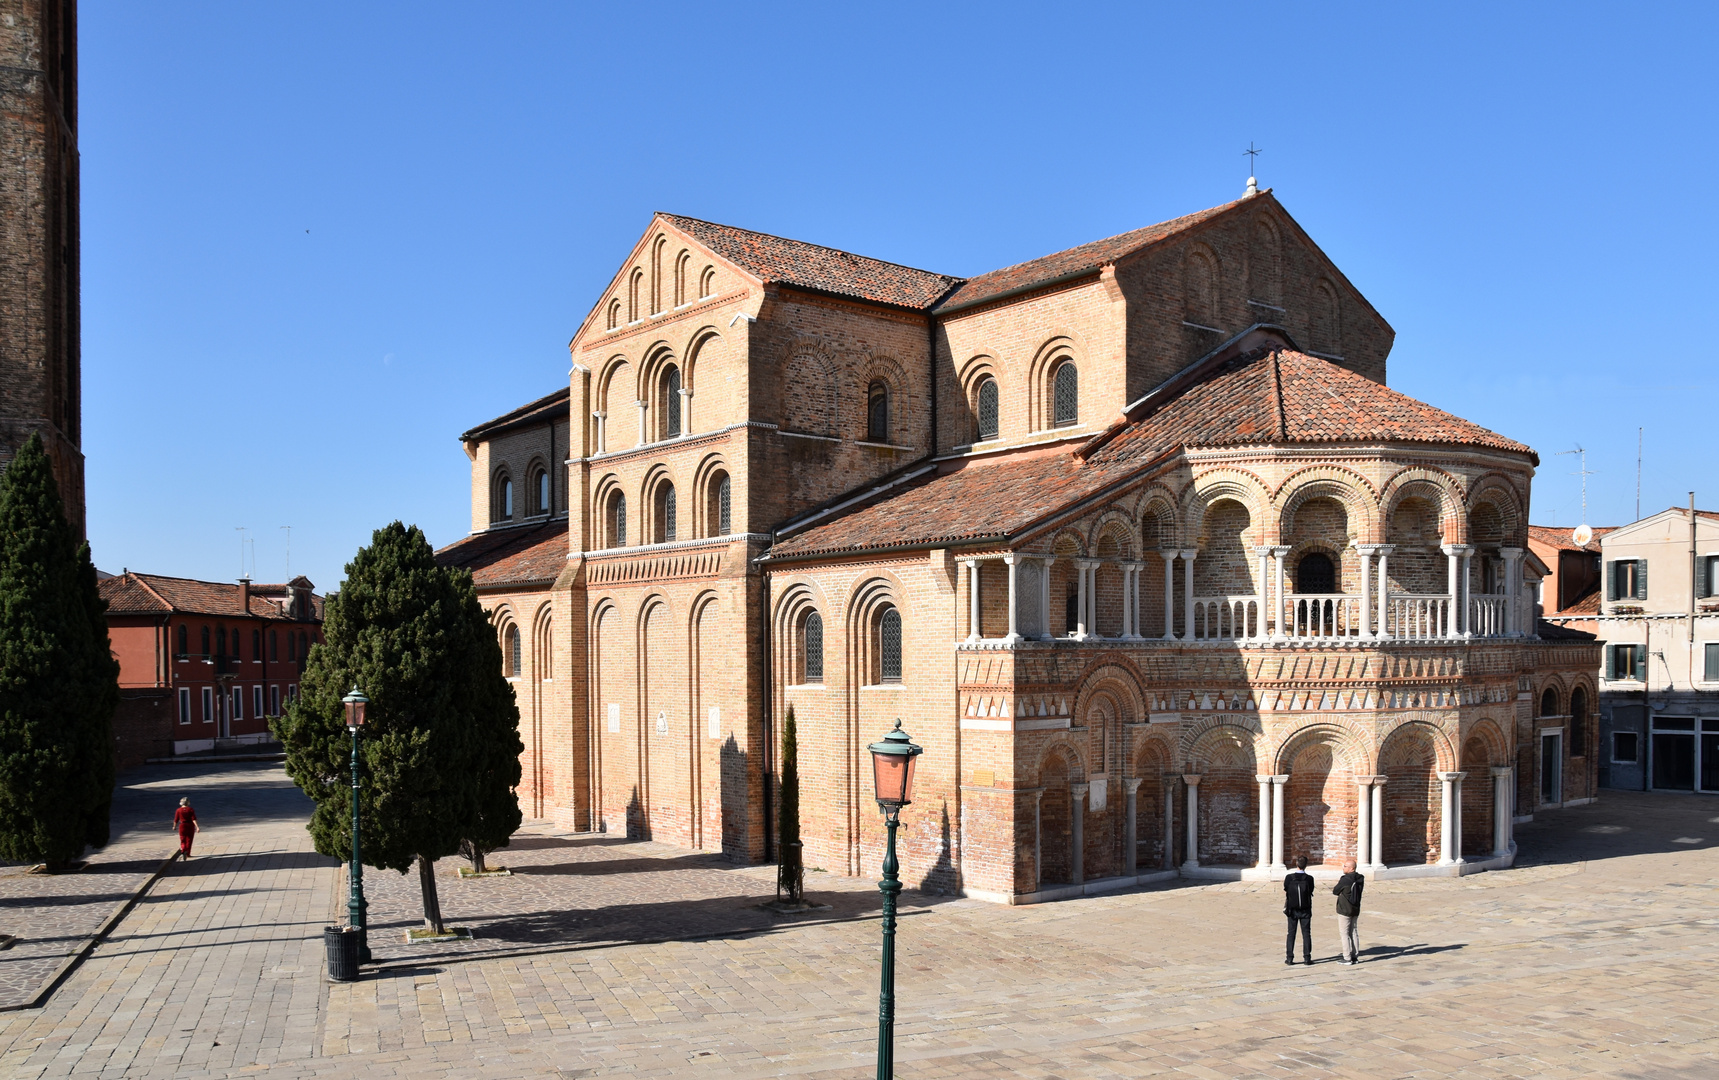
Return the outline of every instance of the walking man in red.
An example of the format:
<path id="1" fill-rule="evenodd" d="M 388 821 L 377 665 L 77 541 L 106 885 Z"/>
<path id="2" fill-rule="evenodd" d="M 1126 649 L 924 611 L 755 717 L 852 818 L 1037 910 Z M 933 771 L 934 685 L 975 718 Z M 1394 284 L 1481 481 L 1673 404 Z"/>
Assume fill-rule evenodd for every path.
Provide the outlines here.
<path id="1" fill-rule="evenodd" d="M 195 812 L 192 808 L 188 797 L 182 797 L 174 816 L 174 827 L 178 834 L 180 842 L 179 854 L 182 860 L 190 860 L 193 837 L 199 831 Z"/>

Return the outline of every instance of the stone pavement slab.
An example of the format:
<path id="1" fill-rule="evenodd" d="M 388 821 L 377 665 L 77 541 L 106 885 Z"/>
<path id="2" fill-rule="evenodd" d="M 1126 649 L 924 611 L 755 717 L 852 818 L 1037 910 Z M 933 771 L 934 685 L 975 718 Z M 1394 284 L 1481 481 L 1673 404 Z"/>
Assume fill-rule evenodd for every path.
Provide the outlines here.
<path id="1" fill-rule="evenodd" d="M 324 982 L 319 929 L 342 900 L 339 867 L 309 851 L 304 806 L 277 768 L 204 777 L 275 808 L 216 836 L 211 859 L 175 868 L 43 1009 L 0 1018 L 0 1071 L 9 1076 L 288 1077 L 870 1076 L 875 1037 L 878 943 L 874 885 L 815 875 L 808 888 L 832 909 L 811 917 L 771 917 L 755 905 L 773 892 L 773 872 L 651 844 L 530 829 L 495 860 L 518 870 L 512 878 L 458 880 L 453 859 L 440 866 L 443 911 L 479 936 L 459 945 L 397 946 L 383 939 L 416 919 L 416 878 L 369 872 L 379 963 L 355 984 Z M 897 1075 L 904 1077 L 1593 1077 L 1707 1077 L 1719 1050 L 1709 1010 L 1719 925 L 1719 801 L 1610 792 L 1598 805 L 1554 812 L 1519 829 L 1522 867 L 1465 878 L 1380 882 L 1368 890 L 1361 966 L 1335 964 L 1335 915 L 1315 919 L 1315 966 L 1282 966 L 1280 896 L 1268 883 L 1182 884 L 1018 909 L 909 894 L 898 940 Z"/>

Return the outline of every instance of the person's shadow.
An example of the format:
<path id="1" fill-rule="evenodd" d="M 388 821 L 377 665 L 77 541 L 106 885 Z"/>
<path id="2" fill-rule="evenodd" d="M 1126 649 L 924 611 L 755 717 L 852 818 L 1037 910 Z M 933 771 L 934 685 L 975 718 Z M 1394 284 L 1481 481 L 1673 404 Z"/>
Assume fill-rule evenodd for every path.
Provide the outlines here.
<path id="1" fill-rule="evenodd" d="M 1466 942 L 1441 946 L 1420 943 L 1406 946 L 1378 946 L 1361 950 L 1359 957 L 1364 961 L 1375 961 L 1392 960 L 1408 957 L 1434 954 L 1458 950 L 1466 948 Z"/>

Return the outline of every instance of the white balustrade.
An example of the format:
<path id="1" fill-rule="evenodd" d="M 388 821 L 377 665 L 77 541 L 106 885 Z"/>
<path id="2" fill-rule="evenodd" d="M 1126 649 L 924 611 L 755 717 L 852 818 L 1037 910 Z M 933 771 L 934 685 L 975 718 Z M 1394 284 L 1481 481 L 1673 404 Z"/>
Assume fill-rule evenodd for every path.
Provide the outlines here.
<path id="1" fill-rule="evenodd" d="M 1392 593 L 1389 598 L 1390 621 L 1387 631 L 1389 637 L 1408 640 L 1424 640 L 1454 637 L 1455 631 L 1452 621 L 1453 599 L 1449 594 L 1418 594 Z"/>
<path id="2" fill-rule="evenodd" d="M 1284 598 L 1283 631 L 1290 638 L 1345 638 L 1361 634 L 1363 597 L 1340 594 L 1292 594 Z"/>
<path id="3" fill-rule="evenodd" d="M 1502 594 L 1474 594 L 1469 597 L 1469 617 L 1467 625 L 1471 634 L 1477 637 L 1491 637 L 1504 635 L 1506 627 L 1506 606 L 1509 598 Z"/>
<path id="4" fill-rule="evenodd" d="M 1253 595 L 1194 597 L 1191 621 L 1195 639 L 1227 639 L 1246 640 L 1264 636 L 1265 630 L 1260 621 L 1260 597 Z"/>

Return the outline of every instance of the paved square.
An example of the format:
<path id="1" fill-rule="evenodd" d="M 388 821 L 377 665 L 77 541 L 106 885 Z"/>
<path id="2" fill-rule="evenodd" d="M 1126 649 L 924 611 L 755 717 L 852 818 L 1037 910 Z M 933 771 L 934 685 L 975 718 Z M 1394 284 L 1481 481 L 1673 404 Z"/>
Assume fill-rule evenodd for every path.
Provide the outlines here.
<path id="1" fill-rule="evenodd" d="M 309 849 L 305 802 L 274 765 L 131 777 L 133 790 L 193 794 L 206 825 L 200 860 L 174 867 L 42 1009 L 0 1016 L 0 1072 L 7 1076 L 532 1077 L 627 1075 L 870 1077 L 877 997 L 877 899 L 873 884 L 814 875 L 808 885 L 831 910 L 793 920 L 757 909 L 773 890 L 773 873 L 658 845 L 529 829 L 496 857 L 514 876 L 462 881 L 454 859 L 439 867 L 443 911 L 478 937 L 455 945 L 405 946 L 398 935 L 414 922 L 416 878 L 367 871 L 378 966 L 354 985 L 325 982 L 319 931 L 344 904 L 342 871 Z M 1719 875 L 1719 800 L 1609 792 L 1599 805 L 1554 812 L 1519 828 L 1520 868 L 1461 879 L 1384 882 L 1370 887 L 1362 928 L 1366 964 L 1283 967 L 1279 890 L 1266 884 L 1181 885 L 1017 909 L 909 894 L 899 940 L 897 1073 L 903 1077 L 1291 1076 L 1708 1077 L 1719 1057 L 1709 990 L 1719 951 L 1714 884 Z M 1316 957 L 1335 954 L 1335 916 L 1315 918 Z"/>

